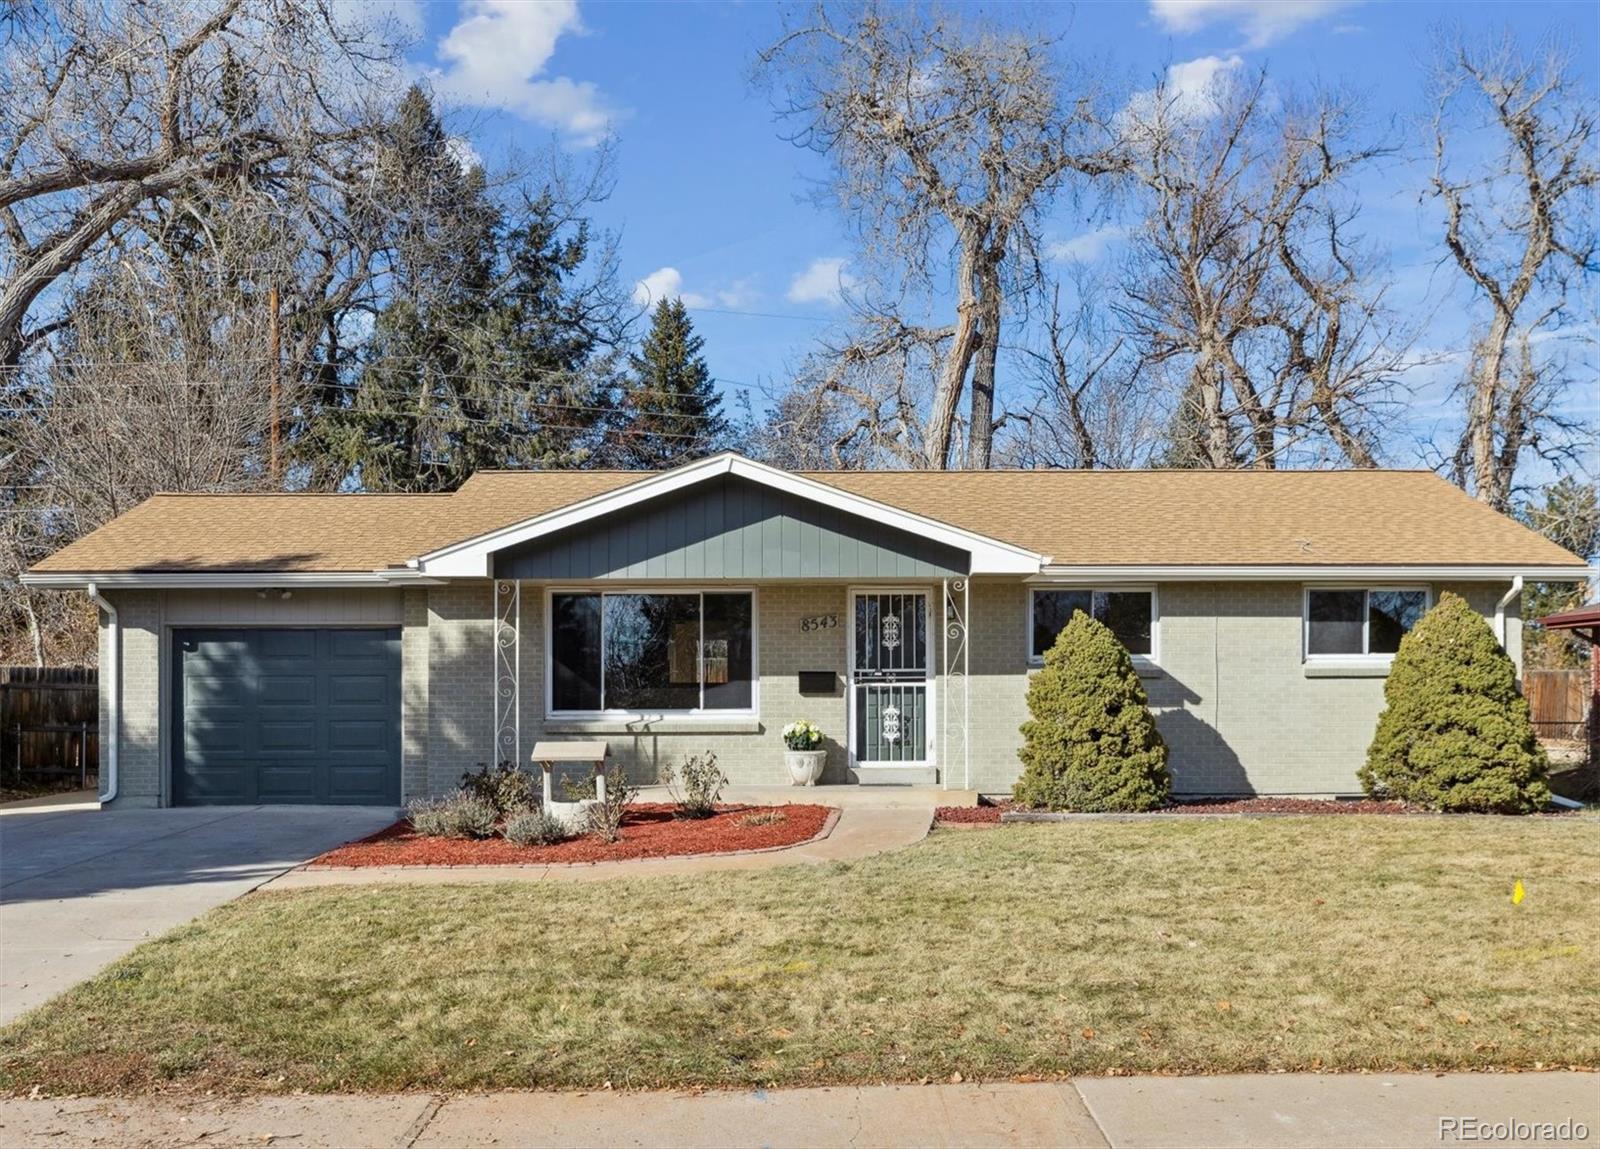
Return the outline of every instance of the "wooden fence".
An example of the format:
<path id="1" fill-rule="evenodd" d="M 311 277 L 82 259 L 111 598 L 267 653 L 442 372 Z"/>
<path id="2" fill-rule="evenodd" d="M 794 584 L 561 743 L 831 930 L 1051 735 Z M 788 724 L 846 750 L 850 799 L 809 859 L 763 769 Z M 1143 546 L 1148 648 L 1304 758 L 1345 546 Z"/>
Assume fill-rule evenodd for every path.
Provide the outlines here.
<path id="1" fill-rule="evenodd" d="M 1590 692 L 1588 671 L 1580 669 L 1541 669 L 1524 671 L 1524 693 L 1529 703 L 1536 732 L 1541 739 L 1553 741 L 1583 741 L 1586 737 L 1586 715 Z"/>
<path id="2" fill-rule="evenodd" d="M 94 668 L 0 667 L 0 780 L 59 783 L 74 780 L 82 786 L 97 775 L 99 746 L 98 725 L 98 671 Z"/>

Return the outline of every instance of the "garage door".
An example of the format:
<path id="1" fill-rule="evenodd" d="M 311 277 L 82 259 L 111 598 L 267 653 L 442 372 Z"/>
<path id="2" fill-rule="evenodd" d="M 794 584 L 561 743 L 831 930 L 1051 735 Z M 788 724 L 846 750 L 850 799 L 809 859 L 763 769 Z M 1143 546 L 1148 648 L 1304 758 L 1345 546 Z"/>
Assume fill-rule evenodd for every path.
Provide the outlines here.
<path id="1" fill-rule="evenodd" d="M 398 804 L 400 784 L 400 658 L 398 629 L 235 629 L 183 629 L 174 632 L 173 799 L 176 804 L 255 804 L 259 803 Z"/>

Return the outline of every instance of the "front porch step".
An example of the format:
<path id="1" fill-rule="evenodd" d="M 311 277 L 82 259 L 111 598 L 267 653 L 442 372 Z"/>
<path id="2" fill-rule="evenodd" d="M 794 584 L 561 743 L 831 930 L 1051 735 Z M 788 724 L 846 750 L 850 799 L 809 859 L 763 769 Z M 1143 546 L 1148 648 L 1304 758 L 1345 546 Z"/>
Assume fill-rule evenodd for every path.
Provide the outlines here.
<path id="1" fill-rule="evenodd" d="M 892 767 L 856 767 L 850 770 L 850 781 L 862 785 L 897 786 L 931 786 L 937 784 L 937 772 L 935 767 Z"/>

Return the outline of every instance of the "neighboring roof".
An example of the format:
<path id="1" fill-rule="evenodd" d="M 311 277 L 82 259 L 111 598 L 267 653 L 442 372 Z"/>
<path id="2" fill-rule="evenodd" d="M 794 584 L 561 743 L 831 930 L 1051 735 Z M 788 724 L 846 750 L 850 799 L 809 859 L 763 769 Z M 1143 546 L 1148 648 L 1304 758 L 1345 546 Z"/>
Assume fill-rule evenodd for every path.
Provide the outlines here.
<path id="1" fill-rule="evenodd" d="M 1093 471 L 809 472 L 802 477 L 941 524 L 1049 557 L 1051 566 L 1483 566 L 1567 568 L 1582 577 L 1584 561 L 1427 471 Z M 480 472 L 451 495 L 159 495 L 36 565 L 33 572 L 366 572 L 386 568 L 650 479 L 653 473 L 616 471 L 502 472 Z"/>
<path id="2" fill-rule="evenodd" d="M 1537 620 L 1539 625 L 1548 629 L 1571 630 L 1594 628 L 1600 629 L 1600 602 L 1542 617 Z"/>

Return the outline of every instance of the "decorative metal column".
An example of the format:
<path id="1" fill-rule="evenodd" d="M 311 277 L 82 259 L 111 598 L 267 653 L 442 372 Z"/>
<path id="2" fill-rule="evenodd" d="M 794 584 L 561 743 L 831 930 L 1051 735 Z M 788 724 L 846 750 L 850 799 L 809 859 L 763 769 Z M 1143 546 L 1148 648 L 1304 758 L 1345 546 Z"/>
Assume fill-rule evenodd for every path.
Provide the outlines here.
<path id="1" fill-rule="evenodd" d="M 493 645 L 494 657 L 495 750 L 497 762 L 509 760 L 520 767 L 520 582 L 513 580 L 496 580 L 494 593 L 495 607 Z"/>
<path id="2" fill-rule="evenodd" d="M 958 739 L 963 772 L 963 788 L 970 789 L 970 688 L 968 642 L 969 592 L 967 578 L 943 581 L 945 621 L 943 647 L 944 688 L 941 693 L 940 707 L 942 743 L 940 756 L 942 769 L 948 771 L 951 766 L 952 723 L 957 721 L 959 728 L 954 734 Z M 958 700 L 960 707 L 959 717 L 955 711 Z M 955 689 L 959 684 L 959 699 Z"/>

